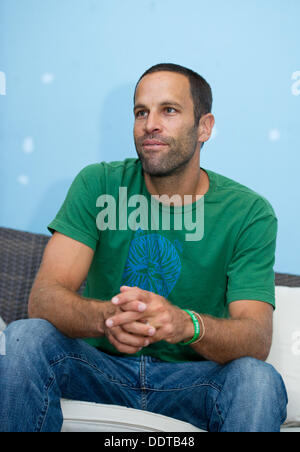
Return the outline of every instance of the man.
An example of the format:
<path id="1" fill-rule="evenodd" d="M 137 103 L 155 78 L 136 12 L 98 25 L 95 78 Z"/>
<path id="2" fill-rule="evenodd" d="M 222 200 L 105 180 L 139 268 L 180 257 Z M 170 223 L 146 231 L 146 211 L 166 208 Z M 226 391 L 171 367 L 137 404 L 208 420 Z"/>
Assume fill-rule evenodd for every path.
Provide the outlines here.
<path id="1" fill-rule="evenodd" d="M 2 430 L 49 431 L 61 430 L 62 418 L 59 401 L 61 397 L 122 405 L 156 412 L 189 422 L 207 431 L 278 431 L 286 416 L 286 393 L 281 376 L 266 362 L 271 343 L 274 302 L 274 256 L 278 219 L 269 203 L 253 191 L 225 177 L 200 167 L 200 149 L 210 137 L 214 123 L 211 90 L 206 81 L 193 71 L 174 64 L 161 64 L 147 70 L 137 83 L 134 99 L 134 136 L 138 159 L 127 159 L 123 162 L 93 164 L 83 169 L 75 179 L 59 212 L 49 228 L 53 235 L 46 248 L 41 266 L 30 295 L 29 306 L 30 319 L 13 323 L 6 330 L 6 356 L 0 357 L 1 386 L 0 393 L 0 423 Z M 84 297 L 76 293 L 87 277 Z M 178 227 L 178 220 L 189 216 L 191 220 Z M 169 222 L 160 219 L 166 210 Z M 139 202 L 144 208 L 133 210 Z"/>

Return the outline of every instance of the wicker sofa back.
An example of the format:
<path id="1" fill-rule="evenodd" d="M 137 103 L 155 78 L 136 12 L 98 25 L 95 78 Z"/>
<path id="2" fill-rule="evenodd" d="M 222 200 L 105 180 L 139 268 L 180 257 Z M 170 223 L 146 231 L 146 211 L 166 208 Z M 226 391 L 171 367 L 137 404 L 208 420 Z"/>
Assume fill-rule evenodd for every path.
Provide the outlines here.
<path id="1" fill-rule="evenodd" d="M 44 250 L 51 236 L 38 234 L 0 227 L 0 315 L 7 324 L 17 319 L 27 318 L 27 307 L 29 295 L 36 275 L 39 269 Z M 83 293 L 84 283 L 78 293 Z"/>

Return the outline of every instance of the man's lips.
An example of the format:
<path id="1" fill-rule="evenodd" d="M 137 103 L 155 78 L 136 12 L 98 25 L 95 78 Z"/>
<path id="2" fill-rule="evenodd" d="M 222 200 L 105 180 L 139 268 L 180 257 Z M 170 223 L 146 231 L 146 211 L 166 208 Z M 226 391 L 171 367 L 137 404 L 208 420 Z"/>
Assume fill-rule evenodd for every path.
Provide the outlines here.
<path id="1" fill-rule="evenodd" d="M 153 139 L 147 139 L 142 142 L 142 146 L 148 148 L 156 148 L 160 147 L 167 146 L 167 143 L 164 142 L 159 140 Z"/>

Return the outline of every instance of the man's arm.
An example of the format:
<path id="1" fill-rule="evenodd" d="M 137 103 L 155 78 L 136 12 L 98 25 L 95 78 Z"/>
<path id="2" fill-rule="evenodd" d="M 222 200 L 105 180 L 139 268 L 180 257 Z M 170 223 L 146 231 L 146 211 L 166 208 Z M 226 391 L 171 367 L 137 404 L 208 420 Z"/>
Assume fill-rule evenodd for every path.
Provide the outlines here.
<path id="1" fill-rule="evenodd" d="M 118 312 L 117 308 L 109 302 L 85 298 L 76 293 L 87 276 L 93 257 L 94 251 L 89 247 L 56 231 L 49 241 L 45 249 L 41 265 L 30 294 L 28 308 L 29 317 L 42 318 L 47 320 L 57 327 L 63 333 L 74 338 L 103 336 L 106 331 L 105 322 L 106 318 Z M 132 305 L 132 313 L 128 320 L 136 320 L 139 316 L 137 305 Z M 144 343 L 144 339 L 136 338 L 134 344 L 133 353 Z"/>
<path id="2" fill-rule="evenodd" d="M 272 336 L 272 318 L 273 308 L 270 304 L 254 300 L 242 300 L 229 303 L 230 319 L 219 319 L 205 315 L 201 315 L 204 321 L 206 333 L 202 341 L 192 346 L 196 352 L 207 359 L 223 364 L 237 358 L 248 356 L 263 360 L 267 358 L 270 348 Z M 123 287 L 117 297 L 117 304 L 124 311 L 111 317 L 107 323 L 113 334 L 115 341 L 123 341 L 122 330 L 129 331 L 139 334 L 140 322 L 135 323 L 135 330 L 127 321 L 127 317 L 131 308 L 131 304 L 135 299 L 147 304 L 147 308 L 143 314 L 143 318 L 148 321 L 150 325 L 156 329 L 155 335 L 148 342 L 153 343 L 162 340 L 175 344 L 182 341 L 186 342 L 194 336 L 194 327 L 191 319 L 188 314 L 172 304 L 163 297 L 137 288 L 129 288 Z"/>
<path id="3" fill-rule="evenodd" d="M 49 321 L 53 324 L 62 332 L 71 337 L 87 337 L 100 336 L 104 334 L 103 321 L 103 305 L 94 300 L 89 300 L 85 299 L 76 293 L 85 279 L 91 264 L 94 252 L 91 248 L 60 233 L 55 232 L 49 241 L 45 249 L 41 265 L 35 280 L 29 297 L 28 310 L 29 317 L 43 318 Z"/>
<path id="4" fill-rule="evenodd" d="M 215 361 L 222 364 L 241 357 L 248 356 L 264 361 L 267 357 L 270 350 L 272 339 L 272 330 L 273 306 L 267 303 L 254 300 L 241 300 L 230 303 L 229 307 L 230 319 L 219 319 L 205 315 L 201 315 L 205 326 L 205 335 L 202 341 L 196 344 L 191 346 L 194 350 L 207 359 Z"/>

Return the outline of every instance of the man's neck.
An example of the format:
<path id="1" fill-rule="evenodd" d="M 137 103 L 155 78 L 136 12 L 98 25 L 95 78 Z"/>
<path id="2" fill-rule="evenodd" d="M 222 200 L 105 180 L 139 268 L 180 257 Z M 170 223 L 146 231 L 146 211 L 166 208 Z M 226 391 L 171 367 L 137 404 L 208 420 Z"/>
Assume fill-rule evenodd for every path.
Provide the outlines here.
<path id="1" fill-rule="evenodd" d="M 144 173 L 145 184 L 150 194 L 156 197 L 166 195 L 170 198 L 175 195 L 179 195 L 179 202 L 171 201 L 176 205 L 187 204 L 196 201 L 208 191 L 209 187 L 209 179 L 207 173 L 198 166 L 194 166 L 193 168 L 190 167 L 188 171 L 183 170 L 182 172 L 164 177 L 157 177 Z M 190 195 L 193 197 L 184 198 L 184 195 Z"/>

